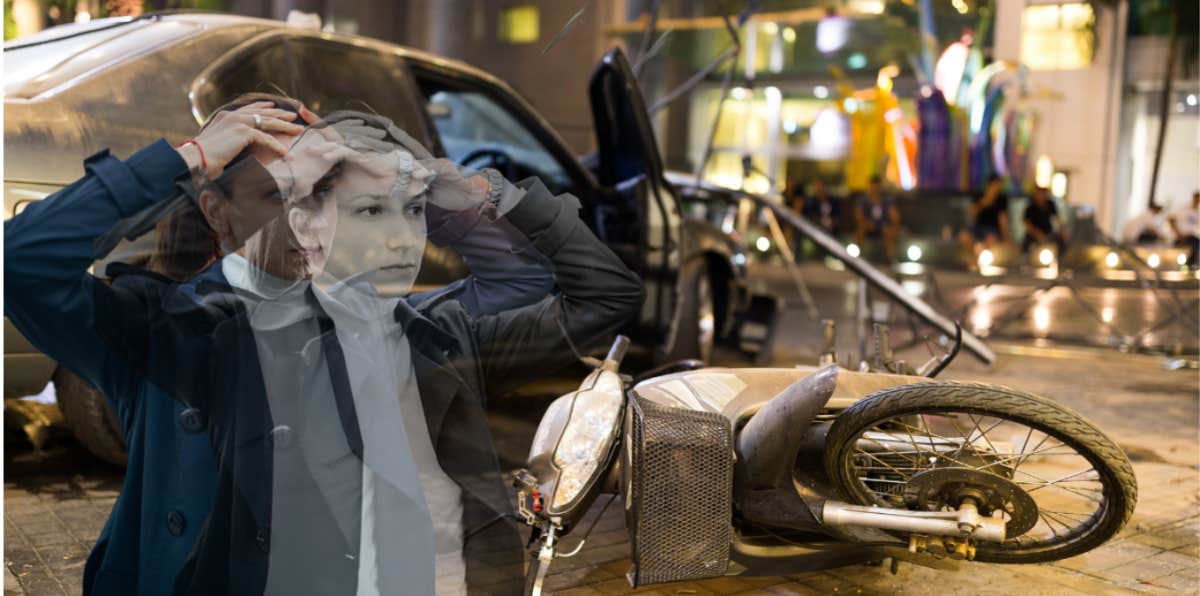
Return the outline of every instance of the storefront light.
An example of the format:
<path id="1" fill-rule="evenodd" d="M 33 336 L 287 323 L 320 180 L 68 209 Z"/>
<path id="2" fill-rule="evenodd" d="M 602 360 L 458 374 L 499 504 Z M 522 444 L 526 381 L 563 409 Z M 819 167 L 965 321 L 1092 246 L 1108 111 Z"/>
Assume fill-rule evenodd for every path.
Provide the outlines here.
<path id="1" fill-rule="evenodd" d="M 1050 187 L 1051 194 L 1055 197 L 1062 199 L 1066 197 L 1068 186 L 1068 178 L 1066 173 L 1059 171 L 1061 172 L 1055 172 L 1051 178 Z"/>
<path id="2" fill-rule="evenodd" d="M 867 64 L 867 59 L 865 55 L 860 52 L 856 52 L 847 57 L 847 66 L 852 69 L 863 69 Z"/>
<path id="3" fill-rule="evenodd" d="M 1046 247 L 1039 252 L 1038 259 L 1042 266 L 1050 266 L 1054 261 L 1054 255 L 1052 251 Z"/>
<path id="4" fill-rule="evenodd" d="M 1198 105 L 1198 99 L 1196 94 L 1188 94 L 1186 97 L 1186 102 L 1188 106 L 1193 106 L 1193 107 Z"/>
<path id="5" fill-rule="evenodd" d="M 847 253 L 852 257 L 857 258 L 860 256 L 861 252 L 860 248 L 855 243 L 849 243 L 846 248 Z"/>
<path id="6" fill-rule="evenodd" d="M 813 93 L 814 96 L 819 99 L 824 99 L 828 98 L 829 94 L 829 89 L 822 85 L 814 86 Z"/>
<path id="7" fill-rule="evenodd" d="M 1161 263 L 1161 259 L 1157 253 L 1151 253 L 1147 259 L 1147 264 L 1152 268 L 1157 269 Z"/>
<path id="8" fill-rule="evenodd" d="M 790 43 L 794 43 L 796 39 L 796 31 L 791 27 L 785 27 L 782 32 L 782 36 L 785 42 Z"/>
<path id="9" fill-rule="evenodd" d="M 1105 265 L 1110 268 L 1116 268 L 1119 264 L 1119 256 L 1114 252 L 1109 251 L 1105 258 Z"/>
<path id="10" fill-rule="evenodd" d="M 907 255 L 909 260 L 915 262 L 920 260 L 923 254 L 921 248 L 915 244 L 909 246 L 907 250 Z"/>
<path id="11" fill-rule="evenodd" d="M 850 25 L 849 19 L 834 14 L 821 18 L 816 27 L 816 49 L 823 54 L 833 53 L 842 48 L 846 43 L 848 38 Z"/>
<path id="12" fill-rule="evenodd" d="M 730 94 L 732 99 L 740 101 L 748 98 L 750 94 L 749 90 L 744 87 L 735 87 L 731 89 Z"/>
<path id="13" fill-rule="evenodd" d="M 1187 253 L 1179 253 L 1176 258 L 1176 261 L 1179 266 L 1183 266 L 1187 264 Z"/>
<path id="14" fill-rule="evenodd" d="M 994 255 L 991 250 L 985 249 L 981 251 L 978 257 L 978 265 L 981 267 L 986 267 L 991 266 L 994 262 Z"/>
<path id="15" fill-rule="evenodd" d="M 762 24 L 762 31 L 769 36 L 773 36 L 777 34 L 779 30 L 778 25 L 774 22 L 767 22 Z"/>
<path id="16" fill-rule="evenodd" d="M 1054 171 L 1052 161 L 1048 155 L 1044 154 L 1038 157 L 1035 167 L 1035 182 L 1037 186 L 1045 188 L 1050 186 L 1051 181 Z"/>
<path id="17" fill-rule="evenodd" d="M 755 246 L 760 252 L 765 252 L 769 251 L 771 244 L 769 239 L 764 236 L 761 236 L 756 239 Z"/>

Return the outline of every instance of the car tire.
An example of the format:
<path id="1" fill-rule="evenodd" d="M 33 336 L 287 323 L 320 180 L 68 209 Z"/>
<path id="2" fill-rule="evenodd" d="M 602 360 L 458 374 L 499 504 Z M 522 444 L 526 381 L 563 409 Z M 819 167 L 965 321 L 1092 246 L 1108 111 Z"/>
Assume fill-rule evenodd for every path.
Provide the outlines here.
<path id="1" fill-rule="evenodd" d="M 107 400 L 101 393 L 85 381 L 61 366 L 56 369 L 53 378 L 57 402 L 67 425 L 80 443 L 93 454 L 104 461 L 124 467 L 127 461 L 126 447 L 117 417 Z"/>
<path id="2" fill-rule="evenodd" d="M 680 274 L 675 323 L 662 361 L 667 363 L 685 359 L 697 359 L 707 364 L 710 360 L 716 335 L 716 310 L 712 283 L 706 263 L 703 259 L 696 259 L 686 263 Z"/>

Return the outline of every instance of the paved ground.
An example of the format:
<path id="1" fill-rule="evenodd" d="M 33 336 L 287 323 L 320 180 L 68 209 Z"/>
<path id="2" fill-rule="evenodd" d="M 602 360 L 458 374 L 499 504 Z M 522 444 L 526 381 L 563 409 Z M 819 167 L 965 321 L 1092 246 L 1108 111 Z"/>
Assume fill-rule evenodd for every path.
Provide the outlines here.
<path id="1" fill-rule="evenodd" d="M 1200 593 L 1200 381 L 1195 370 L 1168 371 L 1159 357 L 1124 354 L 1111 349 L 1059 348 L 1030 342 L 995 344 L 1001 359 L 989 369 L 963 356 L 942 376 L 948 378 L 999 383 L 1050 396 L 1085 414 L 1128 452 L 1139 482 L 1139 504 L 1131 522 L 1115 540 L 1087 554 L 1053 564 L 1017 567 L 964 563 L 955 571 L 937 571 L 905 563 L 896 576 L 884 568 L 861 566 L 783 577 L 761 578 L 728 577 L 703 582 L 652 587 L 637 591 L 646 594 L 738 594 L 929 593 L 935 589 L 941 594 L 1024 594 Z M 57 442 L 40 454 L 10 442 L 5 457 L 5 594 L 78 594 L 85 557 L 120 489 L 121 471 L 98 462 L 70 443 Z M 612 509 L 603 516 L 578 558 L 555 561 L 547 587 L 556 594 L 588 595 L 627 593 L 624 575 L 630 566 L 621 513 Z M 783 366 L 814 360 L 820 324 L 809 320 L 793 299 L 781 322 L 781 333 L 773 364 Z M 853 349 L 847 317 L 853 305 L 846 278 L 823 274 L 813 288 L 824 315 L 840 319 L 841 354 Z M 536 408 L 508 406 L 498 415 L 497 426 L 515 436 L 501 447 L 504 453 L 520 453 L 537 418 Z M 1056 320 L 1082 327 L 1067 304 L 1051 311 Z M 786 294 L 788 286 L 777 276 L 761 276 L 774 289 Z M 923 359 L 922 346 L 901 354 L 915 362 Z M 1115 305 L 1140 299 L 1122 292 L 1114 294 Z M 1156 313 L 1138 315 L 1150 321 Z M 525 403 L 545 404 L 544 398 Z"/>

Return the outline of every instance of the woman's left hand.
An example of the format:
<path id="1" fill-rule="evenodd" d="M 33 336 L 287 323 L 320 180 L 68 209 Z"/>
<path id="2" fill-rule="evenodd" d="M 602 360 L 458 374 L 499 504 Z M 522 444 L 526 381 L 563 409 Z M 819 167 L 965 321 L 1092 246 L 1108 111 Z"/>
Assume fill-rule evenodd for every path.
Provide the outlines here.
<path id="1" fill-rule="evenodd" d="M 477 174 L 470 177 L 464 177 L 459 165 L 448 159 L 440 158 L 439 159 L 420 161 L 421 165 L 433 171 L 437 175 L 429 188 L 429 203 L 444 210 L 455 212 L 470 210 L 482 211 L 486 205 L 491 186 L 483 175 Z"/>

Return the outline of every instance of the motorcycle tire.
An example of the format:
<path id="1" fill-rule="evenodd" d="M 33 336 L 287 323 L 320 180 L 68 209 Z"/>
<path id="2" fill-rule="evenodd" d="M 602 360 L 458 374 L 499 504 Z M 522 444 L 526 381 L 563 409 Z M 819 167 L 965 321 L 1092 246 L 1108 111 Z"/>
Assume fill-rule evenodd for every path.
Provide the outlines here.
<path id="1" fill-rule="evenodd" d="M 995 385 L 939 381 L 898 386 L 877 392 L 847 408 L 832 424 L 826 439 L 825 465 L 835 486 L 848 500 L 861 505 L 880 505 L 879 500 L 873 499 L 855 474 L 854 454 L 859 435 L 875 425 L 900 416 L 943 413 L 966 413 L 997 418 L 1022 424 L 1054 438 L 1072 449 L 1093 467 L 1102 486 L 1104 501 L 1095 521 L 1077 535 L 1068 535 L 1057 543 L 1037 544 L 1022 548 L 1015 538 L 1001 544 L 981 542 L 977 545 L 975 560 L 994 563 L 1025 564 L 1053 561 L 1071 557 L 1095 548 L 1116 535 L 1130 518 L 1136 505 L 1137 486 L 1132 465 L 1123 451 L 1092 424 L 1071 410 L 1046 398 Z"/>
<path id="2" fill-rule="evenodd" d="M 706 264 L 703 259 L 694 259 L 685 264 L 681 272 L 678 284 L 679 292 L 676 302 L 676 314 L 669 347 L 661 359 L 664 364 L 686 359 L 697 359 L 707 364 L 710 361 L 716 333 L 716 312 L 712 281 Z"/>
<path id="3" fill-rule="evenodd" d="M 55 387 L 57 401 L 66 423 L 77 440 L 91 453 L 104 461 L 123 467 L 127 461 L 127 452 L 120 426 L 115 413 L 104 396 L 84 380 L 60 366 L 56 370 L 52 377 Z"/>

